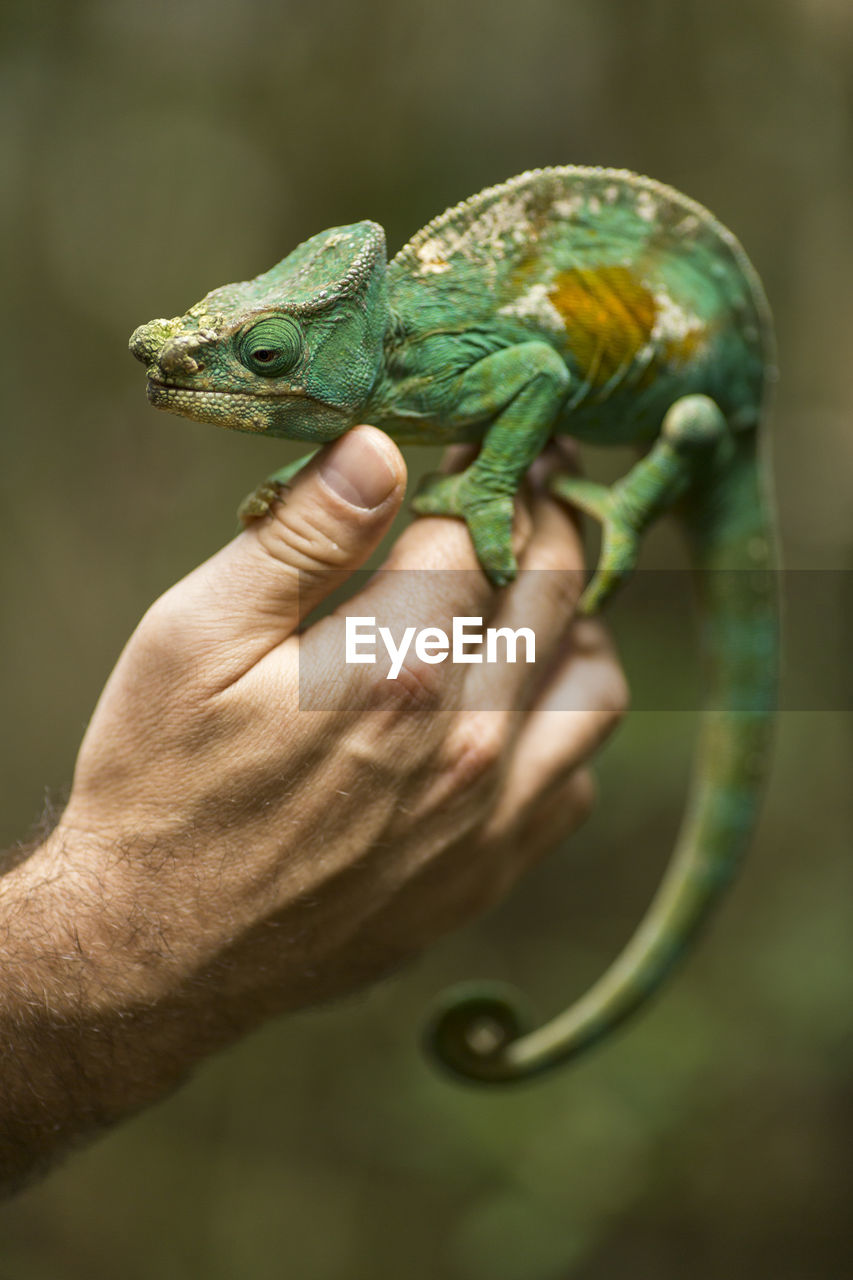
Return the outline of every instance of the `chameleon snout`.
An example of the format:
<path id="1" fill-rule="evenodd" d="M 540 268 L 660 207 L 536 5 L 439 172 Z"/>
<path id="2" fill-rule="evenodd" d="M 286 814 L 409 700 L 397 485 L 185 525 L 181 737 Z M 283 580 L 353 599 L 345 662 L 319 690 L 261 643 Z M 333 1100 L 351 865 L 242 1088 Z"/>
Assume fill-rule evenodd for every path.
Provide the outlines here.
<path id="1" fill-rule="evenodd" d="M 132 355 L 146 365 L 154 363 L 168 338 L 172 336 L 173 330 L 169 321 L 162 319 L 156 319 L 135 329 L 129 341 L 129 349 Z"/>
<path id="2" fill-rule="evenodd" d="M 175 325 L 173 321 L 157 319 L 137 328 L 130 337 L 129 350 L 142 363 L 149 367 L 156 364 L 166 377 L 193 374 L 201 369 L 201 362 L 198 357 L 200 348 L 206 344 L 197 334 L 175 334 Z"/>

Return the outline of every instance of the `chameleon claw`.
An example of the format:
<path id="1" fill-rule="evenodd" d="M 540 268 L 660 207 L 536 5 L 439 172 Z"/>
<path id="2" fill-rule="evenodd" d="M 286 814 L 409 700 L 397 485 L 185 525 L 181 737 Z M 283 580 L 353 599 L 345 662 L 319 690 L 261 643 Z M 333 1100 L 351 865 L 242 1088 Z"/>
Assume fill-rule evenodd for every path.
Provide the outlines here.
<path id="1" fill-rule="evenodd" d="M 623 477 L 610 488 L 578 476 L 562 474 L 553 477 L 550 487 L 553 493 L 599 522 L 602 527 L 602 543 L 598 566 L 579 603 L 579 611 L 587 615 L 598 611 L 633 571 L 638 560 L 640 539 L 649 524 L 686 492 L 692 479 L 727 431 L 725 418 L 712 399 L 702 395 L 687 395 L 675 401 L 664 417 L 661 433 L 647 454 Z"/>
<path id="2" fill-rule="evenodd" d="M 551 477 L 549 484 L 550 491 L 557 497 L 578 509 L 583 513 L 603 524 L 609 516 L 613 503 L 612 492 L 608 487 L 581 476 L 559 473 Z"/>
<path id="3" fill-rule="evenodd" d="M 619 513 L 617 493 L 605 486 L 578 476 L 561 474 L 553 477 L 550 486 L 552 492 L 602 525 L 602 546 L 598 566 L 578 601 L 578 612 L 589 616 L 599 611 L 635 568 L 639 552 L 639 532 Z"/>
<path id="4" fill-rule="evenodd" d="M 599 563 L 590 581 L 585 588 L 578 603 L 578 611 L 586 616 L 599 611 L 633 572 L 639 555 L 639 538 L 635 530 L 618 518 L 607 518 L 603 524 L 602 547 Z"/>
<path id="5" fill-rule="evenodd" d="M 452 516 L 465 518 L 462 490 L 463 474 L 444 475 L 436 474 L 424 477 L 412 501 L 412 508 L 419 516 Z"/>
<path id="6" fill-rule="evenodd" d="M 237 516 L 241 524 L 245 527 L 268 514 L 276 503 L 281 499 L 283 488 L 277 484 L 272 484 L 267 481 L 261 484 L 242 500 L 238 508 Z"/>
<path id="7" fill-rule="evenodd" d="M 247 527 L 251 522 L 268 514 L 275 504 L 281 500 L 284 492 L 295 477 L 319 451 L 315 449 L 305 455 L 282 467 L 268 477 L 240 503 L 237 514 L 242 527 Z"/>
<path id="8" fill-rule="evenodd" d="M 512 550 L 512 529 L 514 506 L 512 494 L 490 492 L 470 480 L 466 472 L 449 476 L 439 475 L 426 478 L 411 505 L 418 515 L 450 516 L 463 519 L 467 526 L 480 565 L 492 583 L 499 587 L 510 583 L 517 575 L 517 563 Z"/>

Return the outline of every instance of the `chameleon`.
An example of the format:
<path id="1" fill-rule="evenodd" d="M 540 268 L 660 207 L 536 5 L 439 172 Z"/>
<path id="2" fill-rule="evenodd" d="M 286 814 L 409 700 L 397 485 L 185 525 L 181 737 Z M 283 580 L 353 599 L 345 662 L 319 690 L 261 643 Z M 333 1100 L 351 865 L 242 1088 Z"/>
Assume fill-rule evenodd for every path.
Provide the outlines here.
<path id="1" fill-rule="evenodd" d="M 612 486 L 561 473 L 551 480 L 553 492 L 601 525 L 601 552 L 578 606 L 582 614 L 595 614 L 631 574 L 645 529 L 668 510 L 677 515 L 685 533 L 695 574 L 709 688 L 690 794 L 677 845 L 651 904 L 625 949 L 583 997 L 549 1022 L 535 1026 L 516 995 L 496 984 L 464 985 L 446 994 L 430 1021 L 426 1040 L 446 1068 L 462 1079 L 498 1084 L 527 1079 L 574 1057 L 604 1038 L 656 993 L 711 913 L 750 844 L 766 770 L 776 686 L 778 611 L 774 588 L 775 535 L 763 449 L 765 409 L 776 370 L 772 318 L 760 279 L 734 235 L 699 203 L 655 180 L 619 169 L 563 166 L 534 169 L 473 195 L 431 220 L 388 262 L 384 229 L 373 220 L 335 227 L 313 236 L 258 278 L 214 289 L 182 316 L 152 321 L 134 330 L 129 349 L 147 368 L 147 395 L 154 407 L 224 427 L 324 445 L 358 422 L 371 421 L 401 444 L 473 442 L 480 450 L 461 473 L 428 477 L 414 501 L 415 512 L 464 519 L 481 567 L 498 588 L 517 573 L 511 539 L 514 497 L 527 470 L 554 433 L 592 444 L 636 446 L 638 459 Z M 272 475 L 240 508 L 245 522 L 265 515 L 306 458 Z"/>

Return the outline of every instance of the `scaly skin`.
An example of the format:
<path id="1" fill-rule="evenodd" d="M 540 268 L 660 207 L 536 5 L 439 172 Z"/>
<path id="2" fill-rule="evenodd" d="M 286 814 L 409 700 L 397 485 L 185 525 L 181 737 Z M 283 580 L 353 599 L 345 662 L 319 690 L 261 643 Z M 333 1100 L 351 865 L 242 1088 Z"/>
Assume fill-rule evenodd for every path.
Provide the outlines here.
<path id="1" fill-rule="evenodd" d="M 479 455 L 462 475 L 430 478 L 415 501 L 416 511 L 465 518 L 482 566 L 495 584 L 508 583 L 516 572 L 510 537 L 514 495 L 526 470 L 554 432 L 602 444 L 637 444 L 645 456 L 610 490 L 576 477 L 557 477 L 554 491 L 603 523 L 601 562 L 580 603 L 586 613 L 598 609 L 633 569 L 641 535 L 652 520 L 672 508 L 683 521 L 697 573 L 711 683 L 692 795 L 675 855 L 651 908 L 621 956 L 583 998 L 552 1022 L 529 1032 L 508 995 L 480 986 L 451 993 L 431 1024 L 428 1040 L 446 1067 L 464 1078 L 497 1083 L 527 1078 L 573 1056 L 607 1034 L 649 998 L 698 931 L 746 848 L 755 818 L 775 697 L 777 609 L 773 593 L 774 538 L 756 442 L 773 354 L 772 323 L 761 285 L 737 240 L 704 209 L 669 187 L 624 171 L 567 167 L 533 171 L 475 195 L 427 224 L 386 266 L 384 232 L 366 221 L 315 235 L 262 277 L 215 290 L 182 317 L 154 321 L 133 333 L 130 350 L 148 367 L 150 401 L 161 408 L 236 429 L 324 443 L 361 421 L 372 421 L 401 443 L 480 442 Z M 246 519 L 264 514 L 295 467 L 273 475 L 241 508 Z"/>

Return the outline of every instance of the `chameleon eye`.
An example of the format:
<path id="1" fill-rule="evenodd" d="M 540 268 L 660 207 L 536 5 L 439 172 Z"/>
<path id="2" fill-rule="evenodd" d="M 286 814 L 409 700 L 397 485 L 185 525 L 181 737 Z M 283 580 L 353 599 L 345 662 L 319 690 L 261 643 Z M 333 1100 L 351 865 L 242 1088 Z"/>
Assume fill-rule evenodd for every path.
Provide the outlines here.
<path id="1" fill-rule="evenodd" d="M 243 333 L 238 342 L 237 354 L 242 364 L 251 371 L 264 376 L 278 376 L 293 368 L 298 362 L 302 353 L 302 337 L 298 324 L 290 318 L 272 315 L 261 320 Z"/>

